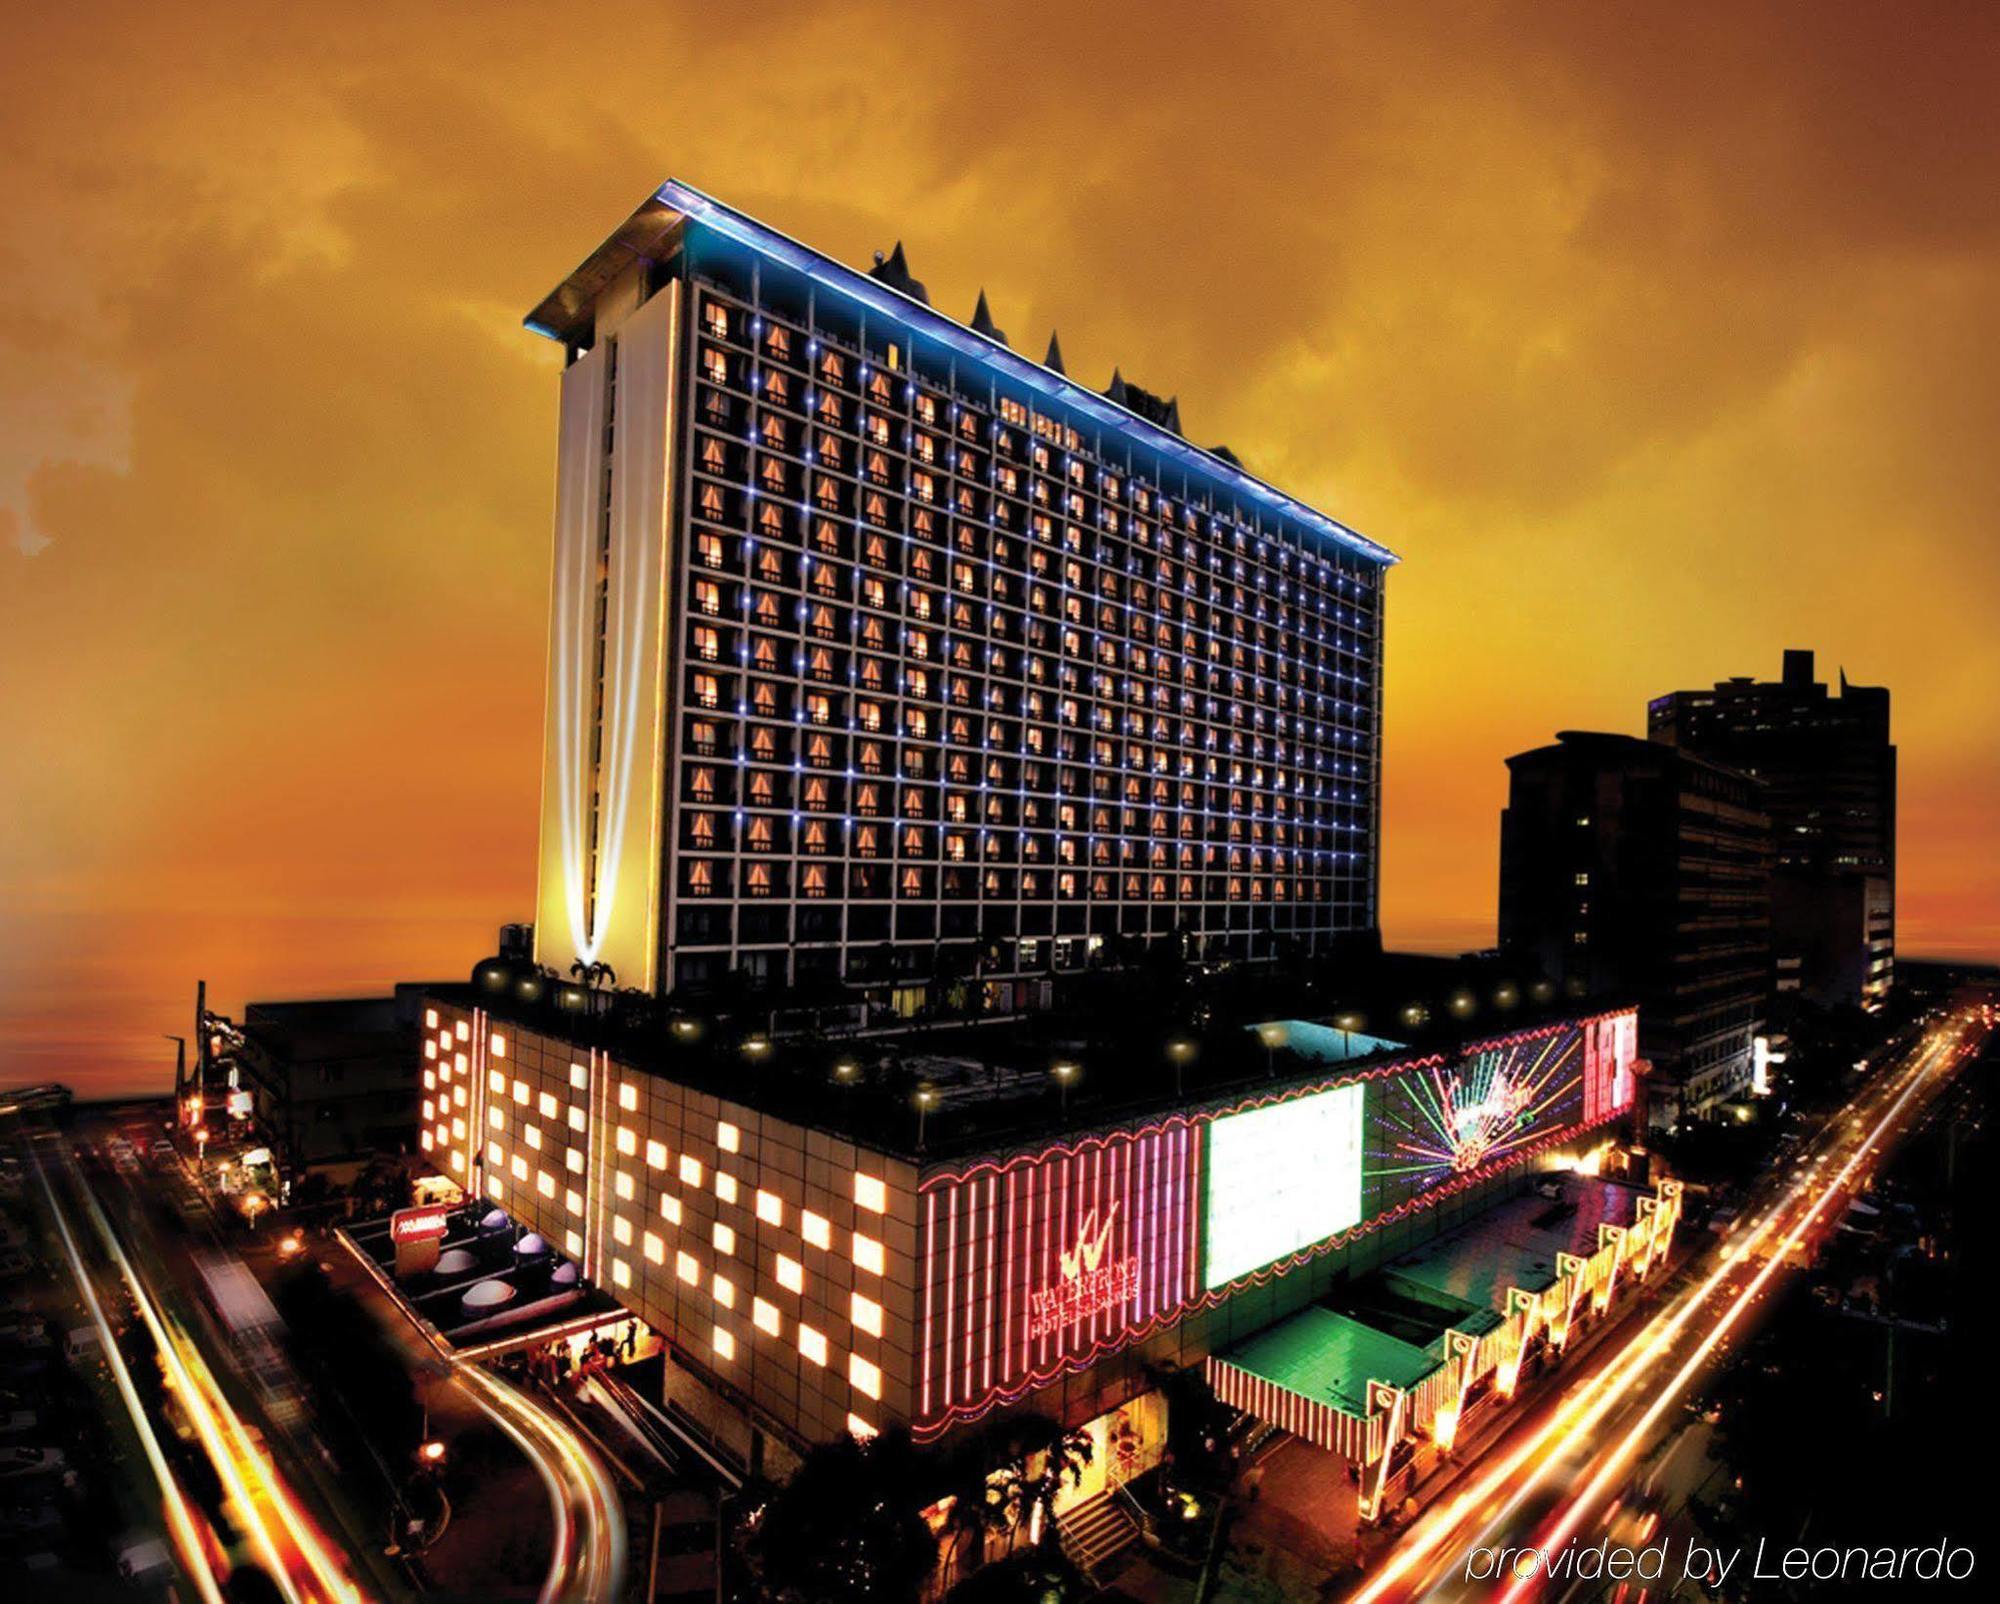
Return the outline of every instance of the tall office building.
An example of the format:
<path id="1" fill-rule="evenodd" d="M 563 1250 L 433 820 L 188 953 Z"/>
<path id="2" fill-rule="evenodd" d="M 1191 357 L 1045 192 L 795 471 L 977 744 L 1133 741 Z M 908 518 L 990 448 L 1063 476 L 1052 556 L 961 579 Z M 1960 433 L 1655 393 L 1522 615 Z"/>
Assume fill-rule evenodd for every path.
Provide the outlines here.
<path id="1" fill-rule="evenodd" d="M 1886 688 L 1848 685 L 1843 672 L 1837 695 L 1815 679 L 1812 651 L 1786 650 L 1781 680 L 1727 679 L 1707 690 L 1674 692 L 1649 703 L 1650 738 L 1705 756 L 1761 779 L 1774 831 L 1773 931 L 1774 989 L 1780 1000 L 1793 993 L 1820 1004 L 1880 1008 L 1893 982 L 1896 836 L 1896 750 L 1890 741 L 1890 694 Z"/>
<path id="2" fill-rule="evenodd" d="M 1556 744 L 1509 757 L 1510 796 L 1502 815 L 1499 932 L 1502 950 L 1538 960 L 1547 976 L 1576 996 L 1612 996 L 1639 1003 L 1641 1052 L 1652 1061 L 1648 1117 L 1663 1128 L 1707 1113 L 1751 1084 L 1754 1039 L 1763 1021 L 1769 954 L 1769 826 L 1758 781 L 1683 751 L 1622 735 L 1562 731 Z"/>
<path id="3" fill-rule="evenodd" d="M 1182 436 L 1177 407 L 1117 378 L 1104 394 L 1068 378 L 1053 340 L 1045 363 L 1015 353 L 981 304 L 970 325 L 939 314 L 898 253 L 868 273 L 847 268 L 677 182 L 666 184 L 533 312 L 528 326 L 564 344 L 536 954 L 549 967 L 607 963 L 624 987 L 700 990 L 739 970 L 753 981 L 891 984 L 912 1005 L 931 976 L 978 974 L 988 1007 L 1014 1007 L 1022 981 L 1080 964 L 1106 938 L 1182 936 L 1201 954 L 1262 957 L 1291 942 L 1316 950 L 1375 930 L 1384 549 Z"/>

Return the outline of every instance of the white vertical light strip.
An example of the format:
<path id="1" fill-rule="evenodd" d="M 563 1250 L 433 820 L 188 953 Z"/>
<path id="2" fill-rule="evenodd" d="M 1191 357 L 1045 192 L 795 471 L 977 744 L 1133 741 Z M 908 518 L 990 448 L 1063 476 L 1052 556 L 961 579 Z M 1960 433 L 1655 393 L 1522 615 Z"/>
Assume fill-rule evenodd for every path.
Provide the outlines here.
<path id="1" fill-rule="evenodd" d="M 596 563 L 603 503 L 609 352 L 604 344 L 575 361 L 563 376 L 545 738 L 537 958 L 560 971 L 573 960 L 610 963 L 622 984 L 651 990 L 656 978 L 663 806 L 669 561 L 675 373 L 680 336 L 680 284 L 672 282 L 627 318 L 616 332 L 616 420 L 610 456 L 610 514 L 600 730 L 591 726 L 596 660 Z M 594 862 L 589 808 L 597 800 Z M 594 744 L 599 768 L 589 767 Z"/>

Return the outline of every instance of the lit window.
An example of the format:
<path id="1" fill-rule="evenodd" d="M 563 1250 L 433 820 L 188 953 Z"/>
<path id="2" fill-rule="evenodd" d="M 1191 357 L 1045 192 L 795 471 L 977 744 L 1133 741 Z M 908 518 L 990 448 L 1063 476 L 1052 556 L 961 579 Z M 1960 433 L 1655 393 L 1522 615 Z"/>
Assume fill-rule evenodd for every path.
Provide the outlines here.
<path id="1" fill-rule="evenodd" d="M 794 1293 L 802 1293 L 804 1281 L 802 1264 L 788 1256 L 781 1254 L 777 1256 L 775 1271 L 776 1279 L 781 1286 Z"/>
<path id="2" fill-rule="evenodd" d="M 722 1122 L 718 1124 L 717 1137 L 717 1145 L 721 1150 L 734 1153 L 740 1151 L 740 1130 L 734 1123 Z"/>
<path id="3" fill-rule="evenodd" d="M 830 1248 L 831 1237 L 829 1221 L 810 1210 L 803 1210 L 801 1216 L 801 1234 L 808 1243 L 823 1249 Z"/>
<path id="4" fill-rule="evenodd" d="M 668 1153 L 663 1142 L 649 1139 L 646 1146 L 646 1162 L 651 1169 L 663 1169 L 667 1163 Z"/>
<path id="5" fill-rule="evenodd" d="M 580 1090 L 586 1089 L 588 1085 L 589 1074 L 586 1065 L 573 1063 L 570 1067 L 570 1084 L 572 1088 Z"/>
<path id="6" fill-rule="evenodd" d="M 664 1263 L 665 1252 L 663 1240 L 656 1234 L 650 1231 L 642 1234 L 642 1251 L 647 1260 L 656 1265 Z"/>
<path id="7" fill-rule="evenodd" d="M 756 1213 L 760 1220 L 775 1225 L 782 1225 L 783 1217 L 783 1203 L 775 1194 L 760 1189 L 756 1195 Z"/>
<path id="8" fill-rule="evenodd" d="M 716 1222 L 712 1229 L 712 1242 L 718 1251 L 725 1254 L 734 1254 L 736 1245 L 735 1231 L 729 1226 L 721 1222 Z"/>
<path id="9" fill-rule="evenodd" d="M 678 1226 L 682 1219 L 681 1204 L 677 1198 L 670 1196 L 662 1196 L 660 1206 L 661 1216 L 672 1224 Z"/>
<path id="10" fill-rule="evenodd" d="M 857 1355 L 850 1354 L 848 1364 L 849 1379 L 855 1388 L 870 1398 L 880 1399 L 881 1373 L 877 1366 Z"/>
<path id="11" fill-rule="evenodd" d="M 488 1115 L 489 1128 L 496 1130 L 505 1130 L 505 1117 L 503 1112 L 499 1107 L 489 1106 Z"/>
<path id="12" fill-rule="evenodd" d="M 542 1136 L 539 1127 L 529 1123 L 524 1129 L 523 1133 L 526 1144 L 531 1150 L 538 1151 L 542 1148 Z"/>
<path id="13" fill-rule="evenodd" d="M 801 1324 L 798 1330 L 797 1343 L 801 1354 L 816 1365 L 824 1366 L 828 1359 L 828 1343 L 824 1335 L 812 1327 Z"/>
<path id="14" fill-rule="evenodd" d="M 852 1255 L 854 1263 L 859 1267 L 877 1275 L 884 1274 L 885 1260 L 883 1245 L 877 1240 L 857 1232 L 853 1236 Z"/>
<path id="15" fill-rule="evenodd" d="M 490 1141 L 487 1150 L 487 1158 L 490 1163 L 498 1165 L 504 1161 L 504 1152 L 499 1141 Z"/>
<path id="16" fill-rule="evenodd" d="M 433 1132 L 429 1129 L 425 1129 L 420 1132 L 420 1146 L 425 1151 L 432 1150 L 434 1141 Z"/>
<path id="17" fill-rule="evenodd" d="M 676 1269 L 679 1280 L 689 1285 L 697 1285 L 699 1280 L 699 1268 L 696 1260 L 688 1253 L 681 1251 L 676 1256 Z"/>
<path id="18" fill-rule="evenodd" d="M 857 1292 L 850 1295 L 851 1320 L 855 1327 L 875 1336 L 881 1336 L 883 1329 L 883 1310 L 879 1304 Z"/>
<path id="19" fill-rule="evenodd" d="M 635 1111 L 638 1106 L 638 1091 L 636 1084 L 628 1081 L 620 1084 L 618 1095 L 619 1106 L 623 1111 Z"/>
<path id="20" fill-rule="evenodd" d="M 489 1070 L 489 1089 L 495 1093 L 505 1093 L 507 1086 L 507 1078 L 504 1073 L 496 1068 Z"/>
<path id="21" fill-rule="evenodd" d="M 514 1178 L 520 1180 L 527 1180 L 529 1173 L 529 1166 L 524 1155 L 517 1154 L 512 1157 L 509 1167 Z"/>
<path id="22" fill-rule="evenodd" d="M 579 1106 L 573 1105 L 568 1109 L 567 1124 L 574 1130 L 580 1132 L 586 1129 L 586 1118 L 584 1110 Z"/>
<path id="23" fill-rule="evenodd" d="M 565 1193 L 565 1206 L 569 1213 L 581 1215 L 584 1211 L 584 1200 L 581 1194 L 573 1189 L 568 1189 Z"/>
<path id="24" fill-rule="evenodd" d="M 581 1234 L 574 1230 L 568 1230 L 565 1234 L 565 1250 L 571 1257 L 580 1257 L 583 1250 Z"/>
<path id="25" fill-rule="evenodd" d="M 493 1057 L 506 1057 L 506 1041 L 503 1035 L 496 1033 L 490 1037 L 490 1052 Z"/>
<path id="26" fill-rule="evenodd" d="M 556 1180 L 547 1170 L 538 1170 L 536 1178 L 537 1191 L 545 1198 L 553 1198 L 556 1190 Z"/>
<path id="27" fill-rule="evenodd" d="M 550 1119 L 557 1118 L 559 1111 L 559 1106 L 557 1100 L 551 1093 L 545 1091 L 539 1094 L 537 1101 L 538 1110 L 541 1116 Z"/>
<path id="28" fill-rule="evenodd" d="M 624 1171 L 618 1171 L 614 1178 L 614 1193 L 622 1200 L 630 1200 L 634 1198 L 636 1190 L 632 1175 Z"/>
<path id="29" fill-rule="evenodd" d="M 632 1242 L 634 1234 L 632 1225 L 629 1220 L 621 1216 L 615 1216 L 613 1222 L 613 1237 L 621 1245 L 629 1246 Z"/>
<path id="30" fill-rule="evenodd" d="M 565 1166 L 572 1173 L 582 1173 L 585 1167 L 585 1158 L 583 1153 L 580 1149 L 573 1147 L 568 1147 L 565 1154 Z"/>
<path id="31" fill-rule="evenodd" d="M 733 1308 L 735 1301 L 735 1286 L 729 1279 L 718 1273 L 712 1276 L 712 1294 L 716 1301 L 725 1307 Z"/>
<path id="32" fill-rule="evenodd" d="M 886 1211 L 887 1201 L 886 1186 L 881 1179 L 857 1171 L 854 1175 L 854 1196 L 856 1204 L 860 1207 L 879 1214 Z"/>
<path id="33" fill-rule="evenodd" d="M 512 1098 L 515 1103 L 525 1105 L 529 1101 L 531 1093 L 527 1082 L 518 1079 L 513 1082 L 512 1089 Z"/>
<path id="34" fill-rule="evenodd" d="M 738 1196 L 738 1185 L 734 1176 L 718 1170 L 715 1177 L 715 1189 L 717 1197 L 724 1202 L 735 1203 Z"/>
<path id="35" fill-rule="evenodd" d="M 455 1023 L 454 1032 L 459 1041 L 468 1041 L 470 1037 L 470 1025 L 468 1021 L 460 1020 Z"/>
<path id="36" fill-rule="evenodd" d="M 877 1435 L 877 1429 L 868 1422 L 857 1415 L 851 1413 L 847 1418 L 847 1427 L 850 1434 L 858 1441 L 867 1441 Z"/>
<path id="37" fill-rule="evenodd" d="M 715 1353 L 721 1358 L 726 1360 L 734 1358 L 735 1352 L 734 1338 L 719 1324 L 714 1327 L 712 1345 Z"/>
<path id="38" fill-rule="evenodd" d="M 437 1028 L 439 1021 L 439 1017 L 436 1009 L 426 1009 L 425 1022 L 426 1028 Z"/>
<path id="39" fill-rule="evenodd" d="M 636 1154 L 638 1147 L 637 1135 L 631 1128 L 620 1126 L 615 1134 L 615 1143 L 618 1153 L 629 1156 Z"/>
<path id="40" fill-rule="evenodd" d="M 703 1169 L 699 1160 L 688 1154 L 684 1154 L 680 1158 L 678 1168 L 681 1181 L 686 1185 L 698 1187 L 702 1184 Z"/>
<path id="41" fill-rule="evenodd" d="M 615 1257 L 612 1261 L 612 1278 L 614 1285 L 620 1288 L 630 1287 L 632 1277 L 629 1264 L 625 1259 Z"/>

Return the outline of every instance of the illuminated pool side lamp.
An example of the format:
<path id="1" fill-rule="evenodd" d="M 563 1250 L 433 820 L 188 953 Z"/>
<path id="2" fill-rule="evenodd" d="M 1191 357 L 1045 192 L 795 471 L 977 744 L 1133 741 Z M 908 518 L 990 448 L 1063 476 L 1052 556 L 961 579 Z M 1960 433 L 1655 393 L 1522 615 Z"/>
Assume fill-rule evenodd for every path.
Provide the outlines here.
<path id="1" fill-rule="evenodd" d="M 936 1088 L 931 1084 L 926 1082 L 919 1085 L 912 1094 L 912 1101 L 917 1110 L 918 1119 L 917 1130 L 917 1146 L 919 1151 L 923 1151 L 925 1144 L 925 1124 L 928 1111 L 939 1100 Z"/>
<path id="2" fill-rule="evenodd" d="M 1288 1034 L 1281 1023 L 1269 1022 L 1256 1027 L 1256 1033 L 1267 1051 L 1267 1075 L 1275 1074 L 1275 1050 L 1288 1044 Z"/>
<path id="3" fill-rule="evenodd" d="M 1176 1098 L 1184 1095 L 1184 1075 L 1186 1067 L 1197 1056 L 1198 1048 L 1195 1041 L 1186 1037 L 1175 1037 L 1166 1044 L 1166 1055 L 1174 1067 Z"/>
<path id="4" fill-rule="evenodd" d="M 1071 1060 L 1059 1060 L 1051 1065 L 1050 1074 L 1059 1088 L 1059 1111 L 1066 1118 L 1067 1098 L 1071 1084 L 1081 1075 L 1081 1065 Z"/>

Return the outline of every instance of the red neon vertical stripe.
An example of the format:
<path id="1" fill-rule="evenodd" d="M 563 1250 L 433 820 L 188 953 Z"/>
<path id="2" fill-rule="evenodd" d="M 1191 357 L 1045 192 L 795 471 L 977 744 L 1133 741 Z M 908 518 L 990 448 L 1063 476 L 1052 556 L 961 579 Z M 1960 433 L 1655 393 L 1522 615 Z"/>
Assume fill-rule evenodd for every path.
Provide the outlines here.
<path id="1" fill-rule="evenodd" d="M 982 1340 L 982 1391 L 990 1389 L 992 1382 L 992 1340 L 995 1308 L 993 1301 L 994 1263 L 998 1217 L 995 1199 L 995 1179 L 990 1173 L 986 1181 L 987 1233 L 987 1247 L 985 1265 L 985 1284 L 981 1318 Z"/>
<path id="2" fill-rule="evenodd" d="M 1014 1234 L 1018 1172 L 1010 1169 L 1007 1173 L 1007 1200 L 1003 1240 L 1003 1283 L 1000 1333 L 1002 1349 L 1001 1356 L 1001 1377 L 1003 1386 L 1009 1379 L 1007 1365 L 1012 1335 L 1012 1292 L 1017 1255 L 1017 1245 Z"/>

